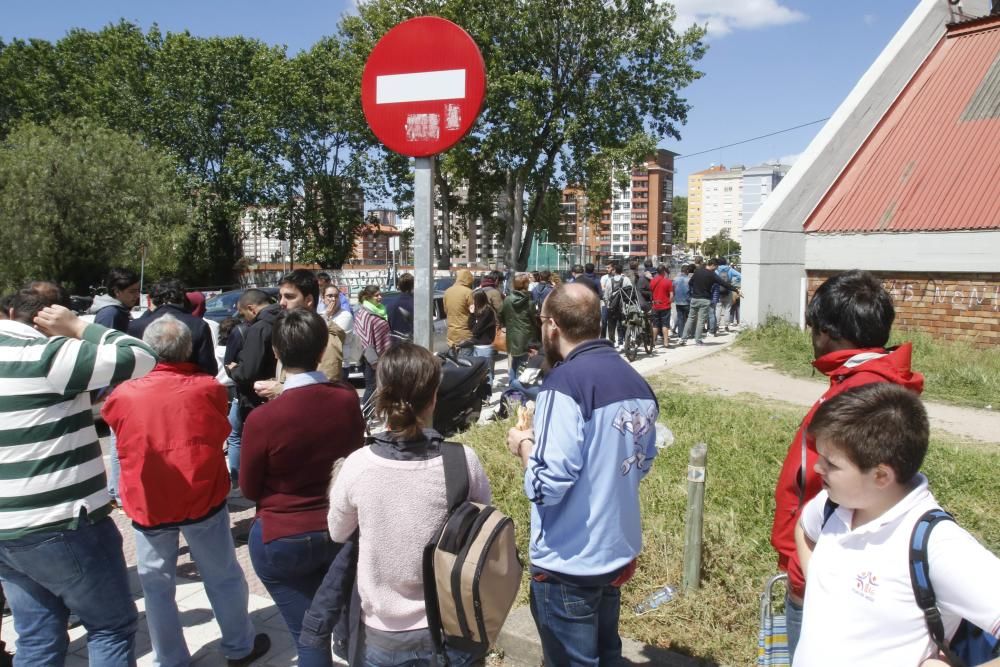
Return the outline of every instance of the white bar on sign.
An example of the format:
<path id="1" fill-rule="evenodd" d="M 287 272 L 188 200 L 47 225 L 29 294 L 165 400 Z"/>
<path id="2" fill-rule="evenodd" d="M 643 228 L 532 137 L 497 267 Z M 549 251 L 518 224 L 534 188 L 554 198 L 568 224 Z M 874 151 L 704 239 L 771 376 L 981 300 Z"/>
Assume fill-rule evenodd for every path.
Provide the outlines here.
<path id="1" fill-rule="evenodd" d="M 465 97 L 465 69 L 448 70 L 377 76 L 376 82 L 376 104 L 386 104 L 454 99 L 461 99 Z"/>

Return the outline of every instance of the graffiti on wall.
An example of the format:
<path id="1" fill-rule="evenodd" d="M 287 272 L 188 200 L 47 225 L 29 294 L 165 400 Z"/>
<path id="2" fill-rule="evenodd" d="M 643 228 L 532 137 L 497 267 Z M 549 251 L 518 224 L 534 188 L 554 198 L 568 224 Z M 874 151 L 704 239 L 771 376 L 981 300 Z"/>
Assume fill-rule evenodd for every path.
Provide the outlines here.
<path id="1" fill-rule="evenodd" d="M 949 306 L 960 310 L 1000 312 L 1000 284 L 962 285 L 931 279 L 925 281 L 883 280 L 883 286 L 890 292 L 896 304 L 908 304 L 912 307 L 922 307 Z"/>

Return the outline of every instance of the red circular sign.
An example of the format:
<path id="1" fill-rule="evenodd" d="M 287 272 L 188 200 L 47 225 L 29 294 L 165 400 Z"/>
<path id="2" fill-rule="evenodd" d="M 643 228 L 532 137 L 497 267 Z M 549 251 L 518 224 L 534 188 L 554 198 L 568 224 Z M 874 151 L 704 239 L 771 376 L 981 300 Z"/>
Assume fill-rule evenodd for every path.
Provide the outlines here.
<path id="1" fill-rule="evenodd" d="M 456 143 L 472 128 L 484 101 L 486 80 L 484 60 L 473 39 L 458 25 L 439 17 L 428 16 L 411 19 L 396 26 L 381 38 L 367 60 L 362 77 L 362 103 L 365 116 L 372 131 L 388 148 L 410 157 L 424 157 L 440 153 Z"/>

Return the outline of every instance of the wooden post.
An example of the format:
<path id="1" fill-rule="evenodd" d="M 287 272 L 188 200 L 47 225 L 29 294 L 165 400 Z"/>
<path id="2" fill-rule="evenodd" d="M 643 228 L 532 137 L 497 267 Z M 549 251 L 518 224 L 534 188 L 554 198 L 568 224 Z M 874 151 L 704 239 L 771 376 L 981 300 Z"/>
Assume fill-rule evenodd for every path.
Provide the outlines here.
<path id="1" fill-rule="evenodd" d="M 704 494 L 706 475 L 707 443 L 698 443 L 690 451 L 688 470 L 688 501 L 686 519 L 686 532 L 684 554 L 683 587 L 686 592 L 700 588 L 702 546 Z"/>

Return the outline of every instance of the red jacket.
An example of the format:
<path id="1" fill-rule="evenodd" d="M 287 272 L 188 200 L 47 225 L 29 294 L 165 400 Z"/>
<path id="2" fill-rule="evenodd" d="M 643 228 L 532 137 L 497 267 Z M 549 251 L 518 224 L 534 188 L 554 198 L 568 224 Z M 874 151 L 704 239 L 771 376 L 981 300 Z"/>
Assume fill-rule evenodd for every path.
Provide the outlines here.
<path id="1" fill-rule="evenodd" d="M 121 469 L 119 489 L 124 510 L 136 525 L 150 528 L 165 524 L 191 522 L 205 517 L 224 503 L 230 488 L 228 469 L 222 451 L 224 441 L 230 431 L 227 415 L 227 390 L 211 376 L 203 373 L 195 363 L 160 363 L 147 376 L 121 384 L 114 390 L 102 408 L 102 415 L 117 437 L 117 446 Z"/>
<path id="2" fill-rule="evenodd" d="M 804 578 L 798 559 L 794 538 L 794 530 L 803 506 L 821 491 L 821 479 L 814 469 L 818 456 L 814 437 L 805 437 L 805 489 L 803 494 L 799 482 L 799 475 L 802 468 L 802 445 L 804 436 L 818 407 L 826 400 L 849 389 L 875 382 L 893 382 L 919 393 L 923 388 L 923 375 L 911 371 L 912 344 L 907 343 L 887 351 L 879 348 L 843 350 L 830 353 L 815 360 L 813 365 L 830 378 L 830 387 L 810 409 L 790 445 L 775 490 L 776 508 L 770 542 L 779 554 L 779 569 L 788 572 L 791 591 L 800 597 L 804 595 Z"/>
<path id="3" fill-rule="evenodd" d="M 656 275 L 651 282 L 651 287 L 653 298 L 653 302 L 652 306 L 654 310 L 670 310 L 671 306 L 673 291 L 673 281 L 666 276 Z"/>

